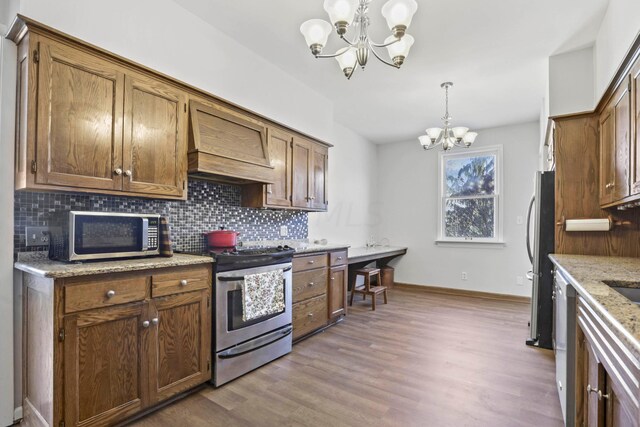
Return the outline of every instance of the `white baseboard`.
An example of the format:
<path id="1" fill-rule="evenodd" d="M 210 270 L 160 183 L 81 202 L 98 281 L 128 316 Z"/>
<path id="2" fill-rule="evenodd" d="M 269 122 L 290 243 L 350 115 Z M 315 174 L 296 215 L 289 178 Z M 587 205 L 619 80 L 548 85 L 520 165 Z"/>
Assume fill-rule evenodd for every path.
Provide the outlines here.
<path id="1" fill-rule="evenodd" d="M 17 421 L 22 419 L 23 417 L 23 407 L 21 406 L 14 409 L 14 421 Z"/>

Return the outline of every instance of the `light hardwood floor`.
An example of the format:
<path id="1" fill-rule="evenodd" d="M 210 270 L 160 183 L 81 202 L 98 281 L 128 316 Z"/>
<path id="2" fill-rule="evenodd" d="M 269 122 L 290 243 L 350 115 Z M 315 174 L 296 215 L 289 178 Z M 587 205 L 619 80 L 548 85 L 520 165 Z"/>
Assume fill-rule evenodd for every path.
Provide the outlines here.
<path id="1" fill-rule="evenodd" d="M 529 304 L 432 293 L 421 291 L 395 289 L 389 292 L 389 305 L 379 304 L 375 312 L 370 311 L 370 301 L 363 303 L 358 295 L 345 321 L 294 346 L 292 353 L 218 389 L 208 387 L 134 423 L 138 427 L 161 426 L 482 426 L 562 426 L 562 417 L 555 385 L 553 352 L 525 347 Z"/>

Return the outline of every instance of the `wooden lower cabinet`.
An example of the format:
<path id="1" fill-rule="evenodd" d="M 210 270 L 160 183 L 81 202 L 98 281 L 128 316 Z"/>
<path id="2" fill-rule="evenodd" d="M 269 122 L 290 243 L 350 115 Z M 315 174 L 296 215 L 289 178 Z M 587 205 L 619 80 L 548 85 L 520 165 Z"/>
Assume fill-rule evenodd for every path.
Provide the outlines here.
<path id="1" fill-rule="evenodd" d="M 69 426 L 113 425 L 210 379 L 211 295 L 211 265 L 203 265 L 63 279 L 52 279 L 23 274 L 24 312 L 24 425 Z M 178 276 L 182 273 L 186 278 L 207 276 L 209 285 L 204 289 L 181 287 L 174 294 L 151 298 L 152 276 Z M 114 285 L 102 289 L 101 282 Z M 109 300 L 120 301 L 109 306 Z"/>
<path id="2" fill-rule="evenodd" d="M 294 341 L 305 337 L 338 321 L 346 315 L 347 297 L 347 251 L 337 251 L 298 255 L 293 258 L 293 310 L 292 314 L 293 334 Z"/>
<path id="3" fill-rule="evenodd" d="M 576 356 L 576 420 L 575 425 L 593 427 L 640 427 L 640 407 L 638 400 L 640 393 L 640 363 L 611 332 L 603 321 L 583 299 L 578 297 L 577 349 Z"/>

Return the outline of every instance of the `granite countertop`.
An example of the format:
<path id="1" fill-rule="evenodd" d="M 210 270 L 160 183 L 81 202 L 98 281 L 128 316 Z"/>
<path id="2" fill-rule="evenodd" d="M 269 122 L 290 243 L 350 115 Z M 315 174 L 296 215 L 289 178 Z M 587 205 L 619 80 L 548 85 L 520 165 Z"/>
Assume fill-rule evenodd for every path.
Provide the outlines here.
<path id="1" fill-rule="evenodd" d="M 377 245 L 370 247 L 353 247 L 349 248 L 348 255 L 349 258 L 354 258 L 366 256 L 382 255 L 395 252 L 399 252 L 406 251 L 408 247 L 392 246 L 388 246 Z"/>
<path id="2" fill-rule="evenodd" d="M 296 253 L 304 253 L 325 252 L 349 248 L 350 245 L 337 243 L 325 243 L 306 240 L 264 240 L 260 241 L 243 241 L 242 246 L 270 246 L 287 245 L 295 250 Z"/>
<path id="3" fill-rule="evenodd" d="M 172 267 L 210 263 L 214 262 L 211 257 L 182 254 L 175 253 L 172 257 L 159 257 L 104 261 L 76 263 L 68 263 L 49 260 L 46 252 L 26 252 L 18 254 L 18 261 L 14 264 L 15 268 L 37 276 L 57 279 L 62 278 L 107 273 L 114 273 L 150 269 Z"/>
<path id="4" fill-rule="evenodd" d="M 632 351 L 636 357 L 640 358 L 640 305 L 635 304 L 625 297 L 607 285 L 603 281 L 640 282 L 640 258 L 632 258 L 574 255 L 554 254 L 549 257 L 570 281 L 578 293 L 597 311 L 612 330 Z"/>

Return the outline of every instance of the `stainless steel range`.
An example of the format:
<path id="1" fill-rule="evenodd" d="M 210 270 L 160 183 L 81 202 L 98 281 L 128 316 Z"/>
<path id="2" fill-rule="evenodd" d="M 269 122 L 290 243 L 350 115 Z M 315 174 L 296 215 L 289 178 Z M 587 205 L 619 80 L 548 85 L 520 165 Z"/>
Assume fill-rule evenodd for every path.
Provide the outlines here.
<path id="1" fill-rule="evenodd" d="M 212 353 L 214 357 L 214 370 L 212 380 L 215 386 L 219 386 L 290 352 L 292 347 L 292 263 L 293 249 L 285 247 L 258 248 L 226 250 L 220 253 L 212 253 L 215 259 L 215 301 L 213 319 L 214 336 L 212 342 Z M 249 320 L 243 320 L 243 288 L 246 276 L 269 272 L 282 270 L 282 291 L 284 295 L 284 307 L 281 311 Z"/>

